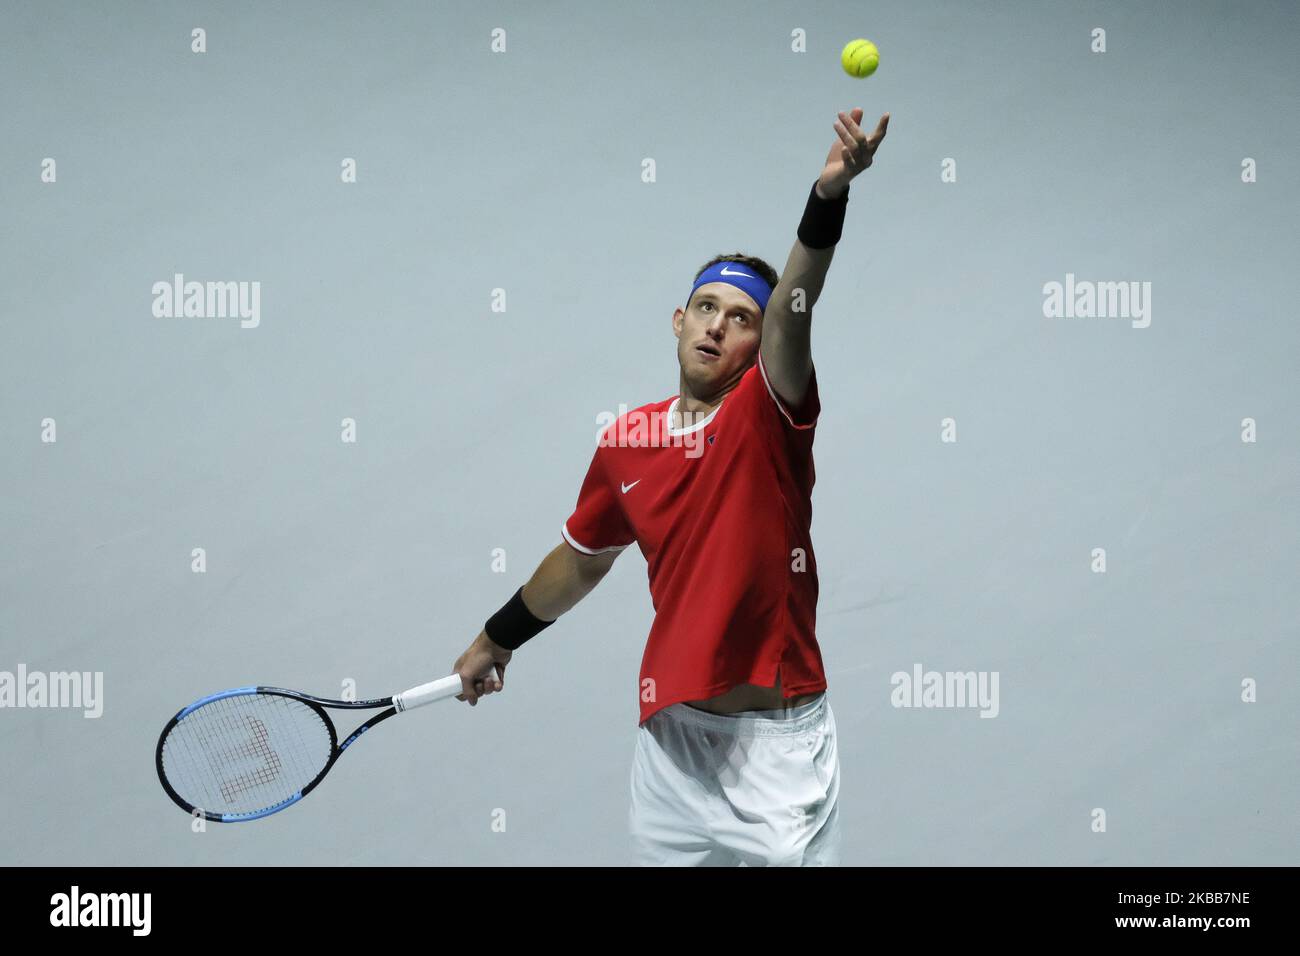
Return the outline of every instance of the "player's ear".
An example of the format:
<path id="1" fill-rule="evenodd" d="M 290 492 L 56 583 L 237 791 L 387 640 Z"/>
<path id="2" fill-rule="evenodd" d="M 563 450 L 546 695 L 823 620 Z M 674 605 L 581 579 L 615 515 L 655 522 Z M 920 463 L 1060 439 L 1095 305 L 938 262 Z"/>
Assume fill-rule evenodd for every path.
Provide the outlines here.
<path id="1" fill-rule="evenodd" d="M 683 325 L 684 310 L 678 306 L 673 315 L 672 323 L 675 336 L 680 337 Z"/>

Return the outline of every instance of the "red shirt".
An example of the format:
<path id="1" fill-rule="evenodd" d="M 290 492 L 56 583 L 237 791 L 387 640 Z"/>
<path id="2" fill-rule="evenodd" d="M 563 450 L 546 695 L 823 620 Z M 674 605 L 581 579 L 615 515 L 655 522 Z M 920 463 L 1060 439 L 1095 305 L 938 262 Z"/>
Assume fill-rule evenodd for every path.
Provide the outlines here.
<path id="1" fill-rule="evenodd" d="M 691 428 L 672 430 L 670 415 L 679 398 L 644 405 L 621 416 L 602 433 L 573 512 L 562 529 L 568 544 L 591 555 L 637 543 L 646 560 L 654 617 L 640 671 L 640 723 L 671 703 L 714 697 L 741 683 L 774 687 L 779 672 L 784 697 L 817 692 L 827 687 L 815 626 L 818 581 L 810 534 L 812 489 L 815 479 L 812 446 L 820 405 L 814 369 L 802 408 L 788 409 L 771 388 L 760 359 L 707 417 Z"/>

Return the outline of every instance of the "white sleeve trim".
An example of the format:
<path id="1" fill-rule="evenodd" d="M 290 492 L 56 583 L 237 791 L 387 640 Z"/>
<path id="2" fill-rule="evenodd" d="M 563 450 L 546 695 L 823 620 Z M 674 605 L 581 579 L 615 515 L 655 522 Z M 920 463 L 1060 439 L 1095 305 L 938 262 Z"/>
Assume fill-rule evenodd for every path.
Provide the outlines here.
<path id="1" fill-rule="evenodd" d="M 815 427 L 819 417 L 814 419 L 811 423 L 801 425 L 794 422 L 792 417 L 785 405 L 772 389 L 760 352 L 758 359 L 759 370 L 767 390 L 772 399 L 792 427 L 799 430 L 806 430 Z"/>
<path id="2" fill-rule="evenodd" d="M 631 543 L 624 545 L 618 545 L 597 549 L 592 549 L 577 542 L 569 532 L 567 526 L 567 521 L 562 528 L 562 533 L 564 538 L 572 547 L 581 552 L 590 555 L 594 555 L 614 551 L 620 551 L 629 547 Z"/>

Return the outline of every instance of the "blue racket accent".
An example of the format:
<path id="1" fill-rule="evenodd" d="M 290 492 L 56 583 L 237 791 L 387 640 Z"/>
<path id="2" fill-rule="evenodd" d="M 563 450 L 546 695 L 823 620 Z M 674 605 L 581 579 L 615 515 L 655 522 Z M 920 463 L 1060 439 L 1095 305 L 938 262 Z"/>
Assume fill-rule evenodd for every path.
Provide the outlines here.
<path id="1" fill-rule="evenodd" d="M 226 698 L 257 693 L 259 688 L 255 686 L 248 686 L 224 691 L 202 698 L 185 708 L 177 714 L 176 720 L 180 720 L 202 706 Z"/>
<path id="2" fill-rule="evenodd" d="M 287 799 L 271 807 L 258 811 L 243 813 L 231 813 L 221 814 L 220 822 L 241 822 L 259 819 L 280 811 L 297 802 L 303 795 L 302 791 L 298 791 Z"/>
<path id="3" fill-rule="evenodd" d="M 362 735 L 365 731 L 369 729 L 370 725 L 366 724 L 358 728 L 353 734 L 348 737 L 338 749 L 340 754 L 352 743 Z"/>

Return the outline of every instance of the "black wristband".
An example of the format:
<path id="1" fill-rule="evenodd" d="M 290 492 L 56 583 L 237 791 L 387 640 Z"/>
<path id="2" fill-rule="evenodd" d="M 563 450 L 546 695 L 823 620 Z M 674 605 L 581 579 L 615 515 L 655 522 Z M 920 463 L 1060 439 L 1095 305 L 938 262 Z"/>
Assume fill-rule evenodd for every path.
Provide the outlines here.
<path id="1" fill-rule="evenodd" d="M 538 633 L 551 625 L 555 621 L 544 621 L 534 616 L 524 603 L 521 586 L 507 603 L 492 616 L 483 627 L 490 640 L 502 647 L 514 651 Z"/>
<path id="2" fill-rule="evenodd" d="M 817 194 L 816 181 L 811 191 L 797 234 L 800 241 L 810 249 L 824 249 L 833 246 L 840 240 L 847 206 L 848 188 L 842 196 L 835 199 L 824 199 Z"/>

